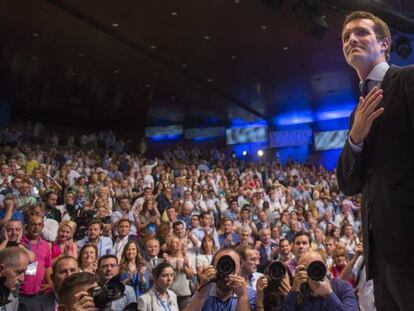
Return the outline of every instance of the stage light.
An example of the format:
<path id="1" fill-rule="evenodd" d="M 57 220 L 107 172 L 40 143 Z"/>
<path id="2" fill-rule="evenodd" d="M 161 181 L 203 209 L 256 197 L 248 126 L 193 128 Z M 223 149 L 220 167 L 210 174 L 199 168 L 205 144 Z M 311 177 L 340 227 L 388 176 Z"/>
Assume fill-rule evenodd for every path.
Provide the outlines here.
<path id="1" fill-rule="evenodd" d="M 400 56 L 405 59 L 410 55 L 412 51 L 411 44 L 410 40 L 406 37 L 404 36 L 400 36 L 396 41 L 395 45 L 396 53 Z"/>
<path id="2" fill-rule="evenodd" d="M 258 150 L 257 154 L 258 154 L 259 157 L 262 157 L 264 154 L 263 150 Z"/>
<path id="3" fill-rule="evenodd" d="M 245 158 L 247 156 L 248 152 L 245 150 L 243 150 L 242 154 Z"/>

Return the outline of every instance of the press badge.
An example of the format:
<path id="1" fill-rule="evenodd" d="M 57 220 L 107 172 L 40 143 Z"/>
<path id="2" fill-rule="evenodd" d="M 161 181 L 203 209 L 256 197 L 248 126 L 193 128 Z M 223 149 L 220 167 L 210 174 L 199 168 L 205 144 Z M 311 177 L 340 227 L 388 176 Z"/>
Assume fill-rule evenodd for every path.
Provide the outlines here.
<path id="1" fill-rule="evenodd" d="M 25 275 L 35 276 L 37 272 L 37 270 L 38 262 L 36 261 L 34 262 L 33 262 L 29 264 L 25 273 Z"/>

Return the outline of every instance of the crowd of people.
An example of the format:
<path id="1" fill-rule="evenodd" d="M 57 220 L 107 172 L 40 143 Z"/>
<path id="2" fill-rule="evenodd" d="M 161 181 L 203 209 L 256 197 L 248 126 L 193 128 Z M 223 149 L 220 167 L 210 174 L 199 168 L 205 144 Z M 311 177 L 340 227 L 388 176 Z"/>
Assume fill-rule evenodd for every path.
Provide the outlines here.
<path id="1" fill-rule="evenodd" d="M 36 145 L 37 140 L 29 135 L 25 140 L 3 141 L 0 172 L 0 220 L 2 228 L 0 240 L 0 275 L 15 280 L 5 284 L 10 290 L 9 302 L 3 306 L 7 310 L 57 310 L 90 310 L 108 308 L 114 310 L 142 310 L 294 310 L 293 305 L 302 299 L 307 299 L 316 305 L 343 306 L 342 310 L 358 310 L 356 292 L 361 310 L 373 310 L 372 284 L 365 280 L 360 224 L 360 197 L 344 197 L 339 191 L 335 174 L 323 168 L 291 161 L 283 166 L 277 159 L 255 163 L 229 158 L 217 150 L 170 150 L 151 160 L 141 153 L 119 152 L 56 144 Z M 327 269 L 324 281 L 308 281 L 315 295 L 306 295 L 303 285 L 308 279 L 306 268 L 316 257 Z M 286 269 L 285 278 L 275 287 L 268 266 L 280 261 Z M 109 295 L 121 284 L 125 287 L 119 297 Z M 232 272 L 228 275 L 222 270 L 230 267 Z"/>

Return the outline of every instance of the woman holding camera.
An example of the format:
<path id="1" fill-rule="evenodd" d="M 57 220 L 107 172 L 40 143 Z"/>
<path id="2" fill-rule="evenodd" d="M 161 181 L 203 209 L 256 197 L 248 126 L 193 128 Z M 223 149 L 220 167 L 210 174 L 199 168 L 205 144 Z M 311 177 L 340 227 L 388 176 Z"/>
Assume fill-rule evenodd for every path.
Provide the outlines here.
<path id="1" fill-rule="evenodd" d="M 175 275 L 174 268 L 170 264 L 166 262 L 162 262 L 153 270 L 154 286 L 148 292 L 141 296 L 137 298 L 138 311 L 163 311 L 167 310 L 172 311 L 179 311 L 176 294 L 170 289 L 173 283 Z"/>

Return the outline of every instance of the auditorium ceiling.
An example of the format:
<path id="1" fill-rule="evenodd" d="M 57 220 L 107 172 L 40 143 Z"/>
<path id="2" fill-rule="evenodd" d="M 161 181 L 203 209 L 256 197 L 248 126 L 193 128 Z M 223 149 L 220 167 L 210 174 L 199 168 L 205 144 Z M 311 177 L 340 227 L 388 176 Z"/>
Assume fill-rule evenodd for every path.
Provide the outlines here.
<path id="1" fill-rule="evenodd" d="M 0 34 L 1 38 L 0 71 L 0 96 L 13 98 L 13 118 L 39 119 L 46 123 L 87 127 L 104 126 L 137 129 L 150 125 L 183 124 L 188 127 L 233 124 L 239 122 L 253 122 L 264 120 L 277 125 L 280 116 L 292 116 L 296 119 L 319 112 L 348 113 L 354 104 L 358 93 L 355 73 L 345 64 L 341 50 L 340 34 L 341 24 L 347 10 L 370 7 L 386 15 L 397 28 L 393 31 L 395 38 L 403 34 L 411 41 L 414 33 L 414 1 L 342 0 L 330 0 L 320 1 L 319 11 L 328 26 L 324 33 L 305 34 L 292 8 L 302 6 L 305 0 L 154 0 L 149 1 L 133 0 L 112 1 L 108 0 L 0 0 Z M 393 52 L 392 62 L 399 64 L 413 63 L 413 55 L 404 58 Z M 398 16 L 403 13 L 407 19 L 401 21 Z"/>

